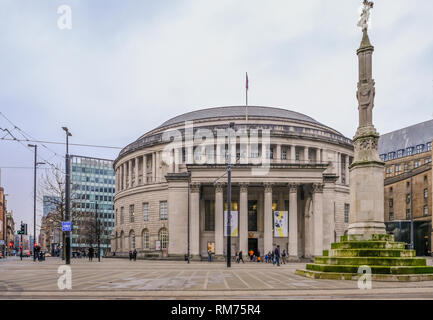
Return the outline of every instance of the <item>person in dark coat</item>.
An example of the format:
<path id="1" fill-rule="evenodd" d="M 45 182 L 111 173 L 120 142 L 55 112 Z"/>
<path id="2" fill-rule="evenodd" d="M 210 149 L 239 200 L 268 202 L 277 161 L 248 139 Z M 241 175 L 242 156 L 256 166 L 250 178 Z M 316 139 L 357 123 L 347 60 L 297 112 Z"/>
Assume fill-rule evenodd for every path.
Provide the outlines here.
<path id="1" fill-rule="evenodd" d="M 280 266 L 280 247 L 278 244 L 274 252 L 275 262 L 278 265 L 276 266 Z"/>
<path id="2" fill-rule="evenodd" d="M 245 263 L 242 256 L 242 251 L 239 251 L 239 259 L 238 263 L 240 263 L 241 259 L 243 263 Z"/>
<path id="3" fill-rule="evenodd" d="M 133 257 L 131 249 L 129 252 L 129 260 L 132 261 Z"/>
<path id="4" fill-rule="evenodd" d="M 135 248 L 133 252 L 133 258 L 135 262 L 137 257 L 137 252 Z"/>
<path id="5" fill-rule="evenodd" d="M 88 251 L 88 253 L 89 261 L 93 261 L 94 251 L 94 249 L 91 245 Z"/>

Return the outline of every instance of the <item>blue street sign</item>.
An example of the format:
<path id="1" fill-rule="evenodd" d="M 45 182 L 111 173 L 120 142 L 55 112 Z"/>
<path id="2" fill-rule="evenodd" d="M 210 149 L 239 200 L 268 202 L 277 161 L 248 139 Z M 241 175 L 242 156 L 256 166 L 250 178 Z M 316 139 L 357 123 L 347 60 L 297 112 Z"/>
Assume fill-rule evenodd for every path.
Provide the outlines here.
<path id="1" fill-rule="evenodd" d="M 62 231 L 71 231 L 71 222 L 69 221 L 63 221 L 62 224 Z"/>

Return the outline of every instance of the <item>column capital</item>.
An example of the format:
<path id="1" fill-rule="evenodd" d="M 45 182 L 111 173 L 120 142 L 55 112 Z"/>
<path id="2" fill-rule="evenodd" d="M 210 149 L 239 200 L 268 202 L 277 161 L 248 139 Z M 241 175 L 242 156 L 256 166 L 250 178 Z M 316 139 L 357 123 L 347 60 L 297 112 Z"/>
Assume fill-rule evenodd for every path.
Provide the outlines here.
<path id="1" fill-rule="evenodd" d="M 298 188 L 298 186 L 301 184 L 297 183 L 290 183 L 288 184 L 289 190 L 292 193 L 297 192 Z"/>
<path id="2" fill-rule="evenodd" d="M 191 183 L 190 186 L 190 192 L 192 193 L 196 193 L 200 192 L 200 183 L 194 182 L 195 183 Z"/>
<path id="3" fill-rule="evenodd" d="M 313 193 L 323 193 L 323 188 L 324 184 L 322 183 L 314 183 L 313 186 Z"/>
<path id="4" fill-rule="evenodd" d="M 272 188 L 273 184 L 271 183 L 266 182 L 264 183 L 263 183 L 265 191 L 265 193 L 272 192 Z"/>
<path id="5" fill-rule="evenodd" d="M 218 194 L 219 193 L 223 192 L 224 183 L 215 183 L 215 190 Z"/>
<path id="6" fill-rule="evenodd" d="M 240 190 L 241 194 L 243 192 L 247 192 L 248 190 L 248 183 L 240 183 Z"/>

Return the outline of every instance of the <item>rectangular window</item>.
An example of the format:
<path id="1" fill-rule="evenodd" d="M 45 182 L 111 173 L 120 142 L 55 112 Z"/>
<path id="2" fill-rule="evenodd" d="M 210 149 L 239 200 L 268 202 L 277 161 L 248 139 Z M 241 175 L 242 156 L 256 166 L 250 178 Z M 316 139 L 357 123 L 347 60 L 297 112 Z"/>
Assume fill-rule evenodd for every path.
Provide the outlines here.
<path id="1" fill-rule="evenodd" d="M 149 219 L 149 203 L 143 203 L 143 219 L 144 221 L 148 221 Z"/>
<path id="2" fill-rule="evenodd" d="M 408 157 L 409 156 L 413 154 L 413 147 L 410 147 L 406 149 L 406 153 Z"/>
<path id="3" fill-rule="evenodd" d="M 255 200 L 251 200 L 249 201 L 248 202 L 248 231 L 257 231 L 257 215 L 258 217 L 257 210 L 257 201 Z"/>
<path id="4" fill-rule="evenodd" d="M 426 204 L 424 207 L 424 216 L 428 216 L 428 207 Z"/>
<path id="5" fill-rule="evenodd" d="M 406 211 L 406 220 L 410 220 L 411 218 L 411 212 L 410 208 L 407 208 Z"/>
<path id="6" fill-rule="evenodd" d="M 130 222 L 133 223 L 134 221 L 134 206 L 133 204 L 129 206 L 129 208 Z"/>
<path id="7" fill-rule="evenodd" d="M 283 160 L 287 160 L 287 149 L 283 148 L 285 149 L 282 149 L 282 153 L 281 158 Z"/>
<path id="8" fill-rule="evenodd" d="M 345 223 L 349 223 L 349 218 L 350 208 L 350 204 L 346 204 L 348 203 L 344 204 L 344 221 Z"/>
<path id="9" fill-rule="evenodd" d="M 389 214 L 389 221 L 393 221 L 394 219 L 394 214 L 395 213 L 391 212 Z"/>
<path id="10" fill-rule="evenodd" d="M 427 146 L 427 151 L 431 151 L 432 149 L 432 142 L 428 142 L 430 143 L 427 143 L 426 148 Z"/>
<path id="11" fill-rule="evenodd" d="M 425 160 L 425 164 L 431 163 L 432 162 L 432 158 L 426 158 Z"/>
<path id="12" fill-rule="evenodd" d="M 400 150 L 398 150 L 397 153 L 397 158 L 399 158 L 403 157 L 403 151 L 405 150 L 402 149 Z"/>
<path id="13" fill-rule="evenodd" d="M 167 220 L 168 218 L 167 201 L 161 201 L 160 204 L 160 220 Z"/>
<path id="14" fill-rule="evenodd" d="M 414 168 L 420 167 L 421 166 L 421 162 L 418 160 L 419 161 L 415 161 L 414 166 Z"/>
<path id="15" fill-rule="evenodd" d="M 386 172 L 387 174 L 391 174 L 392 172 L 392 167 L 390 166 L 386 168 Z"/>
<path id="16" fill-rule="evenodd" d="M 397 165 L 396 164 L 395 169 L 396 174 L 397 172 L 401 172 L 402 171 L 401 164 Z"/>
<path id="17" fill-rule="evenodd" d="M 406 197 L 406 203 L 409 204 L 411 200 L 411 198 L 410 194 L 407 194 Z"/>
<path id="18" fill-rule="evenodd" d="M 300 154 L 299 150 L 296 150 L 295 153 L 295 160 L 298 161 L 300 160 Z"/>
<path id="19" fill-rule="evenodd" d="M 424 145 L 422 143 L 421 145 L 417 145 L 416 148 L 416 154 L 422 153 L 424 149 Z"/>
<path id="20" fill-rule="evenodd" d="M 206 200 L 205 203 L 205 231 L 215 231 L 215 203 L 214 201 Z"/>
<path id="21" fill-rule="evenodd" d="M 424 189 L 424 199 L 427 200 L 428 198 L 428 189 L 426 189 L 428 188 Z"/>
<path id="22" fill-rule="evenodd" d="M 393 208 L 393 199 L 389 199 L 389 207 L 392 208 Z"/>

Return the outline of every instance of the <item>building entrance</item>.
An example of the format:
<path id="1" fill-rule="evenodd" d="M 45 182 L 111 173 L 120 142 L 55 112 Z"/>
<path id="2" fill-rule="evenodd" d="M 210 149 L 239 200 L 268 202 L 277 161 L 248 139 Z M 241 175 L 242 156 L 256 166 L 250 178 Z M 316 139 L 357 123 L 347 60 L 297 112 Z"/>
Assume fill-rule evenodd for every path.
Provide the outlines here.
<path id="1" fill-rule="evenodd" d="M 252 250 L 254 253 L 254 255 L 257 255 L 258 247 L 258 239 L 256 238 L 249 238 L 248 241 L 248 252 L 250 252 Z"/>

